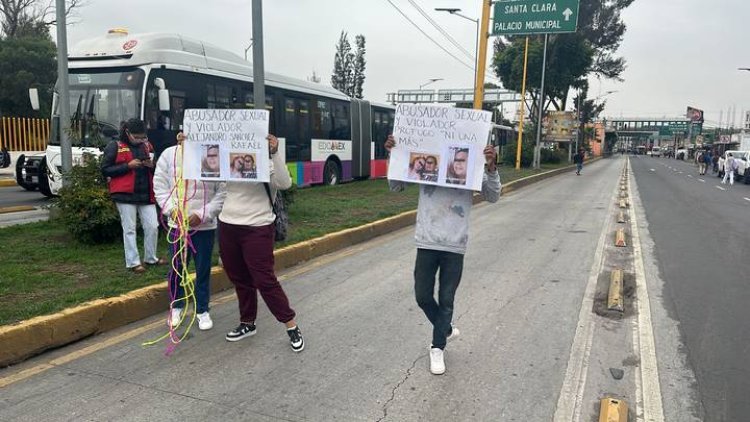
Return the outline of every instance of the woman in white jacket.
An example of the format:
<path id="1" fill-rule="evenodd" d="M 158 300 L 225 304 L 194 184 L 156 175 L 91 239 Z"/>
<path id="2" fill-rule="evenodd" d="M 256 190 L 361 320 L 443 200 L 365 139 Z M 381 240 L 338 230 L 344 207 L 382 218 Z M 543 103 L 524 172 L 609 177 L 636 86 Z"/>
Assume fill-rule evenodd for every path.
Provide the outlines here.
<path id="1" fill-rule="evenodd" d="M 169 239 L 172 265 L 168 277 L 169 292 L 172 303 L 168 324 L 174 328 L 180 324 L 187 301 L 181 275 L 183 263 L 178 248 L 177 239 L 179 235 L 175 219 L 180 220 L 185 217 L 179 213 L 184 212 L 188 219 L 190 241 L 187 250 L 187 266 L 191 257 L 195 262 L 196 277 L 195 282 L 196 310 L 199 329 L 208 330 L 214 326 L 209 313 L 211 260 L 217 224 L 217 216 L 221 211 L 226 195 L 226 184 L 222 182 L 209 182 L 190 180 L 184 180 L 184 207 L 180 207 L 177 189 L 177 175 L 182 166 L 182 133 L 178 137 L 178 145 L 165 149 L 157 163 L 153 181 L 154 192 L 157 204 L 161 207 L 162 214 L 167 217 L 171 228 Z"/>

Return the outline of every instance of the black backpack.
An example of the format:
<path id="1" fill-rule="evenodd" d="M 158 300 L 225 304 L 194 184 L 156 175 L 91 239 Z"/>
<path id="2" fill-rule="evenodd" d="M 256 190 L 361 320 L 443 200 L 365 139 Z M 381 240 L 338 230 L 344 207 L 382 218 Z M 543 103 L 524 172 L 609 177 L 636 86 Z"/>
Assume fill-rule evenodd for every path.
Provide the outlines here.
<path id="1" fill-rule="evenodd" d="M 263 183 L 273 211 L 276 217 L 274 222 L 275 232 L 275 241 L 280 242 L 286 240 L 288 233 L 288 220 L 289 222 L 288 214 L 285 207 L 283 196 L 280 190 L 277 190 L 274 200 L 271 195 L 270 185 L 267 183 Z"/>

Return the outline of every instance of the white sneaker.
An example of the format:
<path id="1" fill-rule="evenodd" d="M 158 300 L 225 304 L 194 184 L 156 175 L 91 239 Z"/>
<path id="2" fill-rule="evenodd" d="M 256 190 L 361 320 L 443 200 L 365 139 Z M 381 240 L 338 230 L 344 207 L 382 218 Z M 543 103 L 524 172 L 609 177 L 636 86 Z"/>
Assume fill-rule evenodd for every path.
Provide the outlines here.
<path id="1" fill-rule="evenodd" d="M 212 328 L 213 327 L 213 323 L 211 318 L 208 312 L 207 312 L 202 313 L 197 315 L 198 322 L 198 326 L 200 330 L 208 330 Z"/>
<path id="2" fill-rule="evenodd" d="M 175 328 L 179 326 L 181 322 L 182 310 L 181 308 L 172 308 L 170 315 L 167 322 L 168 327 Z"/>
<path id="3" fill-rule="evenodd" d="M 444 350 L 437 348 L 430 348 L 430 372 L 435 375 L 440 375 L 445 373 L 446 369 L 444 361 Z"/>
<path id="4" fill-rule="evenodd" d="M 446 341 L 449 342 L 454 340 L 460 335 L 460 331 L 459 330 L 456 326 L 452 325 L 452 330 L 450 335 L 446 338 Z"/>

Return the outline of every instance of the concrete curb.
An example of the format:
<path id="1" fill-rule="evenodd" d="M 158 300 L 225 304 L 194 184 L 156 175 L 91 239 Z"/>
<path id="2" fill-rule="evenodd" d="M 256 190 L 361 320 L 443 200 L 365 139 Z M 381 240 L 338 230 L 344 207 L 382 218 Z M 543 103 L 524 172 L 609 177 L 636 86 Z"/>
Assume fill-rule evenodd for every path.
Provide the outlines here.
<path id="1" fill-rule="evenodd" d="M 11 325 L 0 326 L 0 367 L 4 367 L 21 361 L 49 349 L 62 346 L 93 335 L 98 334 L 165 311 L 168 300 L 166 283 L 161 282 L 113 298 L 99 299 L 50 315 L 37 317 Z M 286 269 L 312 259 L 374 238 L 414 224 L 416 220 L 416 211 L 410 211 L 398 215 L 282 248 L 274 252 L 276 271 Z M 503 184 L 502 193 L 506 194 L 531 184 L 571 170 L 573 165 Z M 231 284 L 221 267 L 213 267 L 211 283 L 213 293 L 232 288 Z M 480 202 L 477 195 L 474 202 Z"/>
<path id="2" fill-rule="evenodd" d="M 32 211 L 36 209 L 36 207 L 32 206 L 12 206 L 10 207 L 0 207 L 0 214 L 14 213 L 17 212 Z"/>
<path id="3" fill-rule="evenodd" d="M 17 186 L 17 183 L 15 179 L 0 179 L 0 187 L 10 187 Z"/>

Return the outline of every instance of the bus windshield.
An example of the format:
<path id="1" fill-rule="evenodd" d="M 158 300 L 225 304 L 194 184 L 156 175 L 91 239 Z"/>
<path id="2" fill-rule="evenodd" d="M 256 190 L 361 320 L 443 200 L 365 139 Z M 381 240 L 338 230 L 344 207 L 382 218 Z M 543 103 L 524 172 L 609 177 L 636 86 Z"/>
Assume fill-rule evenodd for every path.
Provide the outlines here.
<path id="1" fill-rule="evenodd" d="M 128 119 L 141 117 L 141 106 L 140 102 L 144 76 L 144 72 L 139 69 L 113 71 L 111 70 L 72 69 L 69 76 L 70 90 L 70 109 L 71 121 L 69 134 L 73 146 L 82 147 L 103 147 L 111 140 L 118 139 L 120 124 Z M 59 136 L 52 136 L 50 141 L 51 145 L 59 145 Z M 58 115 L 58 105 L 53 105 L 53 115 Z"/>

